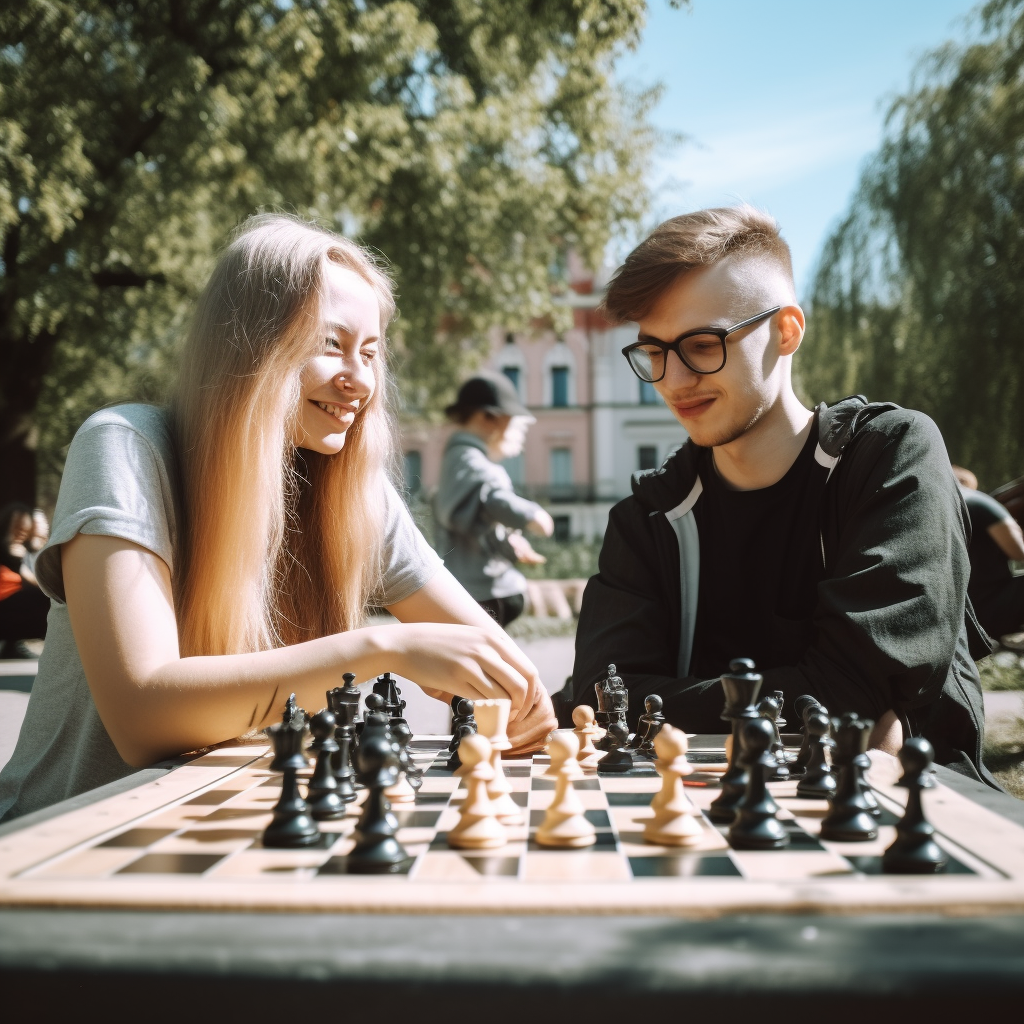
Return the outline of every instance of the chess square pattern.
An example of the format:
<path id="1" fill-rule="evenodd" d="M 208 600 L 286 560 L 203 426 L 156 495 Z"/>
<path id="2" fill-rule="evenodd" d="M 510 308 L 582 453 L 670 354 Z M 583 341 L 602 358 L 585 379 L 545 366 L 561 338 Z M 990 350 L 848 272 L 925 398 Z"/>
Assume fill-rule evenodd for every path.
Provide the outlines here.
<path id="1" fill-rule="evenodd" d="M 346 868 L 360 806 L 352 804 L 343 820 L 321 823 L 322 841 L 304 849 L 265 849 L 260 839 L 280 792 L 280 775 L 269 770 L 270 754 L 265 744 L 214 750 L 154 782 L 0 838 L 0 905 L 63 905 L 431 912 L 633 913 L 690 915 L 781 910 L 842 912 L 956 910 L 981 906 L 1024 910 L 1024 830 L 941 785 L 928 793 L 928 812 L 950 861 L 945 874 L 930 877 L 882 875 L 881 856 L 894 837 L 904 792 L 894 785 L 900 769 L 894 760 L 874 752 L 870 778 L 883 809 L 877 841 L 856 843 L 825 842 L 817 835 L 828 804 L 796 798 L 794 781 L 770 784 L 792 842 L 783 851 L 733 851 L 725 829 L 702 816 L 703 837 L 694 848 L 672 849 L 644 842 L 643 827 L 660 780 L 653 763 L 640 760 L 629 774 L 610 776 L 589 775 L 574 785 L 597 839 L 590 848 L 561 850 L 539 847 L 534 836 L 555 793 L 547 755 L 508 759 L 502 763 L 525 823 L 507 829 L 508 844 L 494 851 L 451 850 L 446 833 L 457 824 L 464 787 L 446 767 L 448 737 L 416 737 L 409 752 L 425 775 L 414 806 L 396 810 L 400 839 L 410 856 L 399 872 L 383 876 L 351 875 Z M 688 796 L 703 812 L 717 793 L 721 756 L 706 748 L 694 752 L 694 774 L 686 778 Z"/>

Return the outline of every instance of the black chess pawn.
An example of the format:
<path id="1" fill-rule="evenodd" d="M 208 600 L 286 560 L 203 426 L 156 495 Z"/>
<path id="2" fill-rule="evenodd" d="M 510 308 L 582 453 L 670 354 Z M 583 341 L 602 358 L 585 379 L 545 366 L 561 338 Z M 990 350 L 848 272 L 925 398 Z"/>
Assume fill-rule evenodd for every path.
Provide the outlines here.
<path id="1" fill-rule="evenodd" d="M 793 762 L 789 765 L 791 776 L 804 775 L 811 758 L 811 737 L 807 727 L 807 717 L 815 708 L 822 709 L 820 703 L 813 697 L 809 695 L 800 695 L 794 703 L 794 708 L 802 723 L 801 728 L 802 739 L 801 746 Z"/>
<path id="2" fill-rule="evenodd" d="M 616 673 L 616 666 L 609 663 L 605 676 L 595 684 L 598 706 L 596 717 L 597 724 L 607 731 L 595 744 L 597 750 L 610 751 L 615 743 L 610 734 L 610 725 L 616 721 L 626 727 L 628 741 L 628 729 L 626 718 L 628 707 L 628 692 L 622 679 Z"/>
<path id="3" fill-rule="evenodd" d="M 782 849 L 790 844 L 790 835 L 777 818 L 779 807 L 767 787 L 767 780 L 777 767 L 776 757 L 770 750 L 774 734 L 771 721 L 763 716 L 745 722 L 741 735 L 742 749 L 740 759 L 748 774 L 747 786 L 743 798 L 737 806 L 735 817 L 728 834 L 730 844 L 736 849 L 769 850 Z"/>
<path id="4" fill-rule="evenodd" d="M 451 753 L 445 766 L 447 770 L 453 772 L 459 769 L 462 765 L 461 759 L 459 755 L 459 747 L 463 739 L 467 736 L 475 734 L 477 730 L 476 725 L 464 722 L 457 727 L 457 731 L 453 736 Z"/>
<path id="5" fill-rule="evenodd" d="M 472 700 L 459 697 L 453 697 L 451 703 L 453 713 L 452 726 L 452 739 L 449 745 L 449 752 L 454 753 L 457 749 L 460 735 L 460 726 L 465 725 L 470 726 L 470 731 L 476 733 L 477 727 L 474 712 L 474 704 Z"/>
<path id="6" fill-rule="evenodd" d="M 664 726 L 666 719 L 662 712 L 663 706 L 662 698 L 655 693 L 645 698 L 645 714 L 640 717 L 636 733 L 630 742 L 630 746 L 638 750 L 641 755 L 657 759 L 653 744 L 656 737 Z"/>
<path id="7" fill-rule="evenodd" d="M 759 715 L 771 724 L 773 735 L 770 752 L 776 760 L 776 766 L 771 776 L 772 781 L 782 781 L 789 778 L 788 759 L 781 738 L 780 726 L 785 724 L 785 720 L 780 717 L 784 698 L 782 691 L 774 691 L 764 697 L 757 705 L 757 711 Z"/>
<path id="8" fill-rule="evenodd" d="M 851 842 L 870 841 L 878 838 L 877 825 L 864 794 L 864 781 L 861 774 L 871 765 L 866 753 L 869 735 L 874 723 L 852 714 L 847 714 L 833 723 L 836 744 L 834 758 L 838 771 L 837 789 L 832 799 L 831 809 L 821 823 L 820 838 L 829 841 Z"/>
<path id="9" fill-rule="evenodd" d="M 318 821 L 342 818 L 345 814 L 345 801 L 338 795 L 338 784 L 332 769 L 332 757 L 338 750 L 339 746 L 333 735 L 336 724 L 335 716 L 328 710 L 322 710 L 311 718 L 309 727 L 314 739 L 309 748 L 317 754 L 314 771 L 307 790 L 307 801 L 313 818 Z"/>
<path id="10" fill-rule="evenodd" d="M 836 779 L 831 770 L 829 763 L 829 752 L 835 745 L 833 740 L 829 737 L 830 723 L 826 710 L 815 703 L 807 708 L 804 715 L 806 733 L 810 755 L 803 777 L 799 779 L 796 791 L 798 797 L 806 799 L 831 799 L 836 790 Z"/>
<path id="11" fill-rule="evenodd" d="M 389 730 L 391 719 L 386 710 L 386 702 L 384 697 L 376 692 L 372 692 L 366 696 L 364 703 L 365 708 L 364 719 L 363 738 L 365 738 L 365 732 L 371 728 Z"/>
<path id="12" fill-rule="evenodd" d="M 305 711 L 297 705 L 295 693 L 291 693 L 287 699 L 282 718 L 282 725 L 289 725 L 293 722 L 301 722 L 304 735 L 307 719 Z M 275 746 L 275 756 L 269 766 L 269 770 L 278 772 L 283 771 L 283 763 L 277 754 Z M 308 763 L 304 761 L 302 767 L 307 767 Z"/>
<path id="13" fill-rule="evenodd" d="M 608 736 L 611 740 L 611 746 L 597 764 L 597 773 L 601 775 L 626 773 L 633 768 L 634 763 L 632 754 L 628 748 L 629 733 L 628 728 L 624 723 L 617 721 L 612 721 L 608 728 Z"/>
<path id="14" fill-rule="evenodd" d="M 931 766 L 935 755 L 932 746 L 923 736 L 907 739 L 898 755 L 905 773 L 896 784 L 909 790 L 905 814 L 896 827 L 896 839 L 883 853 L 882 866 L 883 872 L 897 874 L 931 874 L 943 871 L 949 858 L 934 840 L 935 828 L 925 819 L 922 803 L 922 791 L 936 786 Z"/>
<path id="15" fill-rule="evenodd" d="M 726 702 L 721 718 L 732 723 L 732 743 L 728 768 L 721 780 L 721 790 L 706 812 L 712 821 L 718 823 L 730 823 L 734 819 L 737 806 L 745 795 L 748 779 L 748 770 L 740 763 L 741 743 L 740 735 L 743 724 L 758 717 L 754 703 L 763 680 L 751 660 L 741 658 L 730 661 L 730 671 L 721 677 Z"/>
<path id="16" fill-rule="evenodd" d="M 328 706 L 336 718 L 335 739 L 339 747 L 332 756 L 332 767 L 337 784 L 337 795 L 347 804 L 357 797 L 354 783 L 355 772 L 352 758 L 355 734 L 354 725 L 360 700 L 360 693 L 355 684 L 355 674 L 347 672 L 343 674 L 344 687 L 337 687 L 327 692 Z"/>
<path id="17" fill-rule="evenodd" d="M 385 728 L 374 728 L 368 717 L 368 726 L 365 730 L 357 751 L 357 779 L 368 790 L 361 816 L 354 833 L 355 845 L 347 857 L 347 872 L 356 874 L 392 873 L 400 870 L 410 857 L 396 837 L 398 824 L 385 795 L 385 789 L 395 784 L 398 776 L 398 757 L 393 740 Z M 377 694 L 369 694 L 367 704 L 373 697 Z"/>
<path id="18" fill-rule="evenodd" d="M 298 772 L 306 767 L 307 763 L 302 751 L 306 728 L 304 715 L 292 715 L 288 721 L 273 725 L 268 730 L 274 744 L 275 752 L 274 763 L 279 763 L 283 774 L 281 794 L 273 812 L 273 818 L 263 834 L 263 845 L 267 847 L 284 848 L 298 848 L 312 845 L 320 841 L 321 835 L 312 817 L 307 803 L 300 793 L 298 782 Z"/>

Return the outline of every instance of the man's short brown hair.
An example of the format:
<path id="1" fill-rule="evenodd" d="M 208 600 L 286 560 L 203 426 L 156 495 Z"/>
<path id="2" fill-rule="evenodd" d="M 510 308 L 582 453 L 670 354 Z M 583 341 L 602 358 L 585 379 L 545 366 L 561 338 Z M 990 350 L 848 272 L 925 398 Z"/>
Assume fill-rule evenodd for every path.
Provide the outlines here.
<path id="1" fill-rule="evenodd" d="M 792 279 L 792 263 L 789 245 L 780 237 L 778 223 L 768 214 L 752 206 L 744 204 L 731 207 L 713 208 L 686 214 L 665 221 L 630 253 L 611 281 L 600 310 L 609 322 L 619 324 L 640 319 L 650 311 L 659 297 L 680 276 L 699 267 L 711 266 L 731 254 L 761 255 L 777 262 Z"/>

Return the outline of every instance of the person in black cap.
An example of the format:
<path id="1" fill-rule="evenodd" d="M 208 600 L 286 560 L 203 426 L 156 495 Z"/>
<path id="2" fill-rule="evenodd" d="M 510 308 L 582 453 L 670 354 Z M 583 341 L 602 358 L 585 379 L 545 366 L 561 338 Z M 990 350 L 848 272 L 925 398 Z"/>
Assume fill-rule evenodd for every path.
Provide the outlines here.
<path id="1" fill-rule="evenodd" d="M 461 426 L 447 442 L 434 508 L 437 526 L 437 549 L 448 568 L 470 594 L 504 627 L 521 614 L 525 603 L 526 581 L 515 564 L 541 564 L 546 560 L 533 549 L 521 530 L 548 537 L 553 533 L 553 519 L 540 505 L 516 495 L 510 478 L 500 460 L 520 454 L 529 424 L 535 422 L 505 375 L 482 371 L 461 385 L 456 402 L 445 410 L 447 417 Z"/>

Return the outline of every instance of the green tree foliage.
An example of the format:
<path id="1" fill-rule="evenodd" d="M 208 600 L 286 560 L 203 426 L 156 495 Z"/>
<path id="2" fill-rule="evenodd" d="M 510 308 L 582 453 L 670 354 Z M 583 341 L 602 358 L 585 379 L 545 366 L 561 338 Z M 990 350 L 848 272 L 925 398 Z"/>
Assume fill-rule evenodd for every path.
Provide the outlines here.
<path id="1" fill-rule="evenodd" d="M 645 117 L 653 95 L 629 95 L 613 83 L 612 64 L 618 48 L 635 43 L 646 11 L 643 0 L 274 0 L 23 0 L 0 9 L 0 485 L 0 497 L 31 494 L 39 449 L 45 497 L 51 497 L 65 447 L 84 416 L 106 400 L 155 396 L 173 369 L 175 342 L 218 249 L 238 222 L 257 209 L 281 209 L 314 218 L 380 249 L 393 263 L 402 313 L 394 334 L 400 374 L 415 404 L 428 404 L 455 381 L 488 325 L 499 320 L 514 327 L 567 317 L 550 272 L 570 246 L 596 262 L 610 235 L 643 214 L 642 167 L 654 137 Z"/>
<path id="2" fill-rule="evenodd" d="M 987 489 L 1024 473 L 1024 197 L 1024 1 L 998 0 L 980 9 L 972 43 L 946 45 L 920 64 L 911 90 L 892 104 L 882 147 L 866 169 L 848 214 L 826 243 L 812 289 L 809 336 L 797 361 L 801 385 L 808 398 L 832 400 L 856 392 L 926 411 L 941 426 L 952 460 L 973 469 Z"/>

